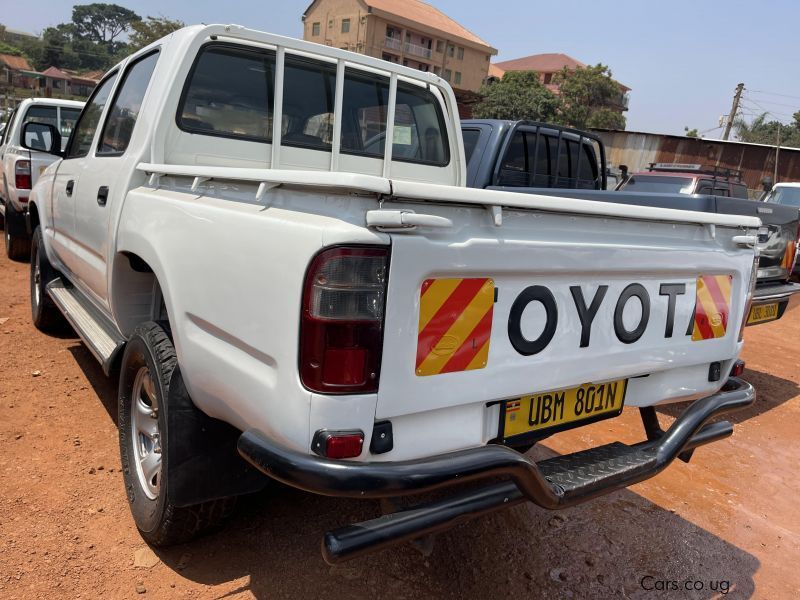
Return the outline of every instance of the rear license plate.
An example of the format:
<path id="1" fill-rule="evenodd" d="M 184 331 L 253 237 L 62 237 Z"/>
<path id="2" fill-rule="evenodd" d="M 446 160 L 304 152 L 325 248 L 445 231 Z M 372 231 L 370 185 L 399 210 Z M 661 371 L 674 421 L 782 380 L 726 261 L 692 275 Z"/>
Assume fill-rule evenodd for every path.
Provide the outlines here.
<path id="1" fill-rule="evenodd" d="M 779 304 L 777 303 L 765 304 L 767 305 L 753 306 L 751 309 L 747 322 L 748 325 L 758 323 L 765 322 L 777 319 Z"/>
<path id="2" fill-rule="evenodd" d="M 537 437 L 540 432 L 552 433 L 591 422 L 619 415 L 622 410 L 627 387 L 627 379 L 598 384 L 585 384 L 574 388 L 526 396 L 503 402 L 501 413 L 501 437 L 504 442 L 512 438 Z"/>

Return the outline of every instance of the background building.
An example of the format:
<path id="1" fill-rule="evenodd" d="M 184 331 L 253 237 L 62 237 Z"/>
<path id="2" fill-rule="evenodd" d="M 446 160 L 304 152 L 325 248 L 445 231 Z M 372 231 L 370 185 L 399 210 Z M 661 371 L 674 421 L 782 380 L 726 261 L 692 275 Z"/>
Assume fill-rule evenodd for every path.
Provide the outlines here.
<path id="1" fill-rule="evenodd" d="M 492 56 L 497 54 L 497 50 L 433 6 L 419 0 L 314 0 L 303 14 L 304 39 L 310 41 L 364 54 L 436 74 L 448 81 L 454 89 L 460 106 L 479 99 L 476 93 L 486 79 Z"/>
<path id="2" fill-rule="evenodd" d="M 558 94 L 559 86 L 553 82 L 554 76 L 565 68 L 570 71 L 588 66 L 587 65 L 567 55 L 560 53 L 545 53 L 499 62 L 491 65 L 488 75 L 490 79 L 500 79 L 506 71 L 534 71 L 538 73 L 541 82 L 554 93 Z M 630 88 L 618 82 L 620 89 L 620 94 L 618 103 L 611 107 L 623 112 L 628 110 Z"/>

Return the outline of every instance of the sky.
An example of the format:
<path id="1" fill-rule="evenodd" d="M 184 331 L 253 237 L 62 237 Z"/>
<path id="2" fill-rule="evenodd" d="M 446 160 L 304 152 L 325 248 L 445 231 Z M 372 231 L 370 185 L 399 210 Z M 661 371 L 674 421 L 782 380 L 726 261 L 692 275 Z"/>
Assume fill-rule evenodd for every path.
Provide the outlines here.
<path id="1" fill-rule="evenodd" d="M 674 0 L 654 2 L 646 0 L 605 2 L 594 0 L 497 0 L 490 2 L 455 0 L 429 0 L 434 5 L 499 50 L 495 62 L 540 53 L 561 52 L 587 64 L 603 63 L 610 67 L 615 79 L 632 88 L 627 130 L 682 134 L 685 127 L 696 128 L 708 138 L 721 137 L 720 116 L 729 112 L 737 83 L 745 83 L 741 114 L 748 120 L 763 112 L 770 112 L 770 118 L 790 123 L 792 114 L 800 108 L 800 3 L 796 0 L 765 0 L 745 2 L 738 0 Z M 189 23 L 234 23 L 292 37 L 302 37 L 301 15 L 311 0 L 228 0 L 221 2 L 190 0 L 116 0 L 141 15 L 165 16 Z M 0 0 L 0 22 L 9 27 L 38 33 L 46 27 L 70 20 L 71 0 Z"/>

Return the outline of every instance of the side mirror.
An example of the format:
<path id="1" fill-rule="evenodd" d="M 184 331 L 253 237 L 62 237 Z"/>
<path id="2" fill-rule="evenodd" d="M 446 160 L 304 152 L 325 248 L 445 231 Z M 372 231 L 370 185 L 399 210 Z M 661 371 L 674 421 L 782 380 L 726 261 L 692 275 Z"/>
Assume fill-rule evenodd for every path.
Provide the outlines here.
<path id="1" fill-rule="evenodd" d="M 23 124 L 21 135 L 21 145 L 25 148 L 30 150 L 39 151 L 59 156 L 63 156 L 61 148 L 61 135 L 57 128 L 51 124 L 30 121 Z"/>

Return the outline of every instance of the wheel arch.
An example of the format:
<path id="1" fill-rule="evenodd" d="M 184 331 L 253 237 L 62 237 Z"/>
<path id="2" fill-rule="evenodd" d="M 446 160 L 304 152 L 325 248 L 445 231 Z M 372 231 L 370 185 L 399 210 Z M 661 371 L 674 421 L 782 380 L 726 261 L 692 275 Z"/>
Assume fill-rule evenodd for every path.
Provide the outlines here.
<path id="1" fill-rule="evenodd" d="M 173 323 L 173 313 L 167 280 L 157 254 L 151 246 L 140 244 L 132 244 L 118 247 L 111 264 L 109 284 L 109 303 L 117 325 L 124 337 L 129 337 L 137 325 L 145 321 L 164 320 Z"/>

